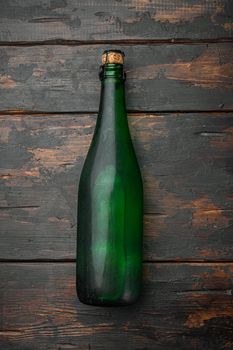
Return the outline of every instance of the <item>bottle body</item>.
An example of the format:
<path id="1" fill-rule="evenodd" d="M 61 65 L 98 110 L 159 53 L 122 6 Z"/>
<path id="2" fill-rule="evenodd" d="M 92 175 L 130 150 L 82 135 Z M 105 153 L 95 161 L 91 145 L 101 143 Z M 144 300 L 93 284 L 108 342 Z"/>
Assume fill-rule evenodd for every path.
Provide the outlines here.
<path id="1" fill-rule="evenodd" d="M 143 211 L 143 194 L 141 174 L 135 154 L 129 131 L 124 99 L 124 80 L 121 73 L 122 68 L 118 65 L 109 65 L 104 68 L 107 73 L 102 82 L 100 107 L 93 139 L 81 173 L 78 196 L 78 221 L 77 244 L 77 293 L 80 301 L 87 304 L 108 306 L 127 305 L 135 302 L 140 295 L 142 279 L 142 233 Z"/>

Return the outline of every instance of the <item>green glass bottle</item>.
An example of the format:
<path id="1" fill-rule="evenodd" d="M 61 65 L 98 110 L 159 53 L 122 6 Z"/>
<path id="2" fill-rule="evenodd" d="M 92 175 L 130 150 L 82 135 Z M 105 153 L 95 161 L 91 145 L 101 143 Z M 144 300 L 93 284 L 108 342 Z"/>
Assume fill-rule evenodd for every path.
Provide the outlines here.
<path id="1" fill-rule="evenodd" d="M 142 280 L 142 250 L 143 194 L 142 179 L 129 131 L 125 103 L 125 74 L 123 66 L 124 53 L 119 50 L 106 50 L 102 56 L 102 64 L 100 68 L 101 94 L 98 117 L 92 141 L 82 171 L 79 184 L 78 199 L 77 260 L 77 294 L 80 301 L 86 304 L 109 306 L 126 305 L 134 303 L 140 295 Z"/>

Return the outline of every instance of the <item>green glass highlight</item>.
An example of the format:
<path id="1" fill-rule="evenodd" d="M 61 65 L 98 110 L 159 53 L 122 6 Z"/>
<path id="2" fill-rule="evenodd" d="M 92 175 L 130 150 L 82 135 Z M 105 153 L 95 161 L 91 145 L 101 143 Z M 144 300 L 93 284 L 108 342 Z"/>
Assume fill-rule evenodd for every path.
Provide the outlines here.
<path id="1" fill-rule="evenodd" d="M 85 304 L 109 306 L 126 305 L 133 303 L 137 300 L 141 292 L 142 274 L 143 187 L 140 171 L 129 132 L 125 102 L 125 83 L 123 65 L 110 63 L 103 65 L 101 84 L 101 96 L 98 117 L 92 141 L 81 173 L 78 195 L 77 259 L 77 292 L 79 300 Z"/>

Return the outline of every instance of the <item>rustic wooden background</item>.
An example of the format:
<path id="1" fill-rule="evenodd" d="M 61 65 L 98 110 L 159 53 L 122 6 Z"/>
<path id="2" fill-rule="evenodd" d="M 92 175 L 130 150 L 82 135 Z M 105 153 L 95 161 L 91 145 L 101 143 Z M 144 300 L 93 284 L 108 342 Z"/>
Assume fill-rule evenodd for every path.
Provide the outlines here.
<path id="1" fill-rule="evenodd" d="M 233 143 L 233 0 L 114 0 L 79 1 L 71 0 L 3 0 L 0 9 L 0 73 L 1 181 L 0 204 L 1 227 L 0 242 L 0 350 L 76 350 L 233 350 L 233 344 Z M 127 102 L 131 132 L 143 175 L 145 188 L 144 245 L 144 290 L 141 300 L 135 305 L 118 308 L 106 308 L 86 306 L 77 301 L 75 289 L 75 264 L 77 187 L 81 169 L 92 135 L 96 119 L 100 89 L 98 71 L 102 50 L 114 47 L 126 52 Z"/>

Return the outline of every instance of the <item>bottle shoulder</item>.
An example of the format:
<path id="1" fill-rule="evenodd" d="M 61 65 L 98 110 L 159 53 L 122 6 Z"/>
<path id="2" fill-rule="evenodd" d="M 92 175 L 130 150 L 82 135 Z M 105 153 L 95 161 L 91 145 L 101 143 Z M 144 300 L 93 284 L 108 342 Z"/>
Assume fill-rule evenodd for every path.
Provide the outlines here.
<path id="1" fill-rule="evenodd" d="M 86 175 L 93 172 L 97 173 L 104 168 L 110 166 L 117 170 L 116 172 L 127 175 L 136 175 L 140 173 L 140 169 L 139 165 L 134 148 L 130 146 L 128 149 L 122 148 L 112 149 L 94 148 L 90 147 L 84 163 L 82 172 L 86 172 Z"/>
<path id="2" fill-rule="evenodd" d="M 143 202 L 143 186 L 142 179 L 140 171 L 138 167 L 134 169 L 130 169 L 126 166 L 120 167 L 113 164 L 105 164 L 104 166 L 90 169 L 84 168 L 82 172 L 79 184 L 79 194 L 80 198 L 86 198 L 88 192 L 92 197 L 94 193 L 103 193 L 108 194 L 119 193 L 117 194 L 123 193 L 127 197 L 129 202 L 136 206 L 137 201 Z"/>
<path id="3" fill-rule="evenodd" d="M 127 157 L 126 154 L 119 154 L 115 153 L 113 157 L 108 157 L 108 155 L 95 153 L 93 154 L 90 152 L 86 158 L 82 170 L 81 174 L 80 181 L 84 183 L 93 183 L 96 181 L 97 177 L 102 176 L 103 182 L 120 182 L 129 185 L 131 183 L 141 187 L 142 185 L 142 177 L 140 169 L 135 153 L 130 155 L 130 157 Z"/>

